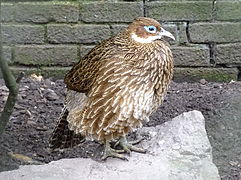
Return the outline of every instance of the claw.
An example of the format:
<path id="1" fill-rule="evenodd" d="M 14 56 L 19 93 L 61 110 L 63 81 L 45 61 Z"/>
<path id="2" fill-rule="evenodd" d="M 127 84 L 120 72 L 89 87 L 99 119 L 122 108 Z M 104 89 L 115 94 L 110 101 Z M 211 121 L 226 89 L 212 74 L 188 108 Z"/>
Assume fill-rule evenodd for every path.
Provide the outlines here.
<path id="1" fill-rule="evenodd" d="M 104 153 L 101 159 L 101 160 L 105 160 L 109 157 L 117 158 L 128 161 L 128 160 L 124 155 L 118 154 L 121 153 L 126 152 L 123 150 L 116 150 L 110 147 L 110 144 L 107 140 L 105 143 L 105 148 Z"/>
<path id="2" fill-rule="evenodd" d="M 130 156 L 131 152 L 132 151 L 133 151 L 141 153 L 146 153 L 146 150 L 144 149 L 133 146 L 133 145 L 137 144 L 143 140 L 143 138 L 139 139 L 135 141 L 131 142 L 128 143 L 126 139 L 126 137 L 122 137 L 116 144 L 117 145 L 119 144 L 123 149 L 123 150 L 129 154 Z"/>
<path id="3" fill-rule="evenodd" d="M 125 160 L 129 161 L 128 160 L 124 155 L 120 154 L 126 152 L 129 156 L 131 155 L 131 151 L 133 151 L 141 153 L 146 153 L 146 150 L 141 148 L 135 147 L 134 145 L 139 143 L 144 139 L 142 138 L 135 141 L 129 142 L 128 143 L 125 136 L 123 137 L 122 137 L 115 143 L 114 147 L 116 147 L 118 145 L 123 148 L 120 150 L 119 150 L 111 148 L 110 143 L 109 141 L 105 141 L 105 146 L 104 153 L 101 159 L 104 160 L 105 160 L 109 157 L 119 158 L 120 159 Z"/>

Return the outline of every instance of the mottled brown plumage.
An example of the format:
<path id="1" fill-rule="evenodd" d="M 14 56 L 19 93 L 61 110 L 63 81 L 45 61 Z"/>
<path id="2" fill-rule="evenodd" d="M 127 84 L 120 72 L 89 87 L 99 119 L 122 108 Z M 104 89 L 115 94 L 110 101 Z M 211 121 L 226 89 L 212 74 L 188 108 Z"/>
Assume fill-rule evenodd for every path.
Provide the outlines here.
<path id="1" fill-rule="evenodd" d="M 150 114 L 154 112 L 162 102 L 173 73 L 173 60 L 171 51 L 167 42 L 162 40 L 162 36 L 167 36 L 174 38 L 171 34 L 163 29 L 158 22 L 150 18 L 145 18 L 139 17 L 129 27 L 110 39 L 104 41 L 93 49 L 71 69 L 64 79 L 68 89 L 66 100 L 66 106 L 64 112 L 65 118 L 61 117 L 59 122 L 67 124 L 70 132 L 105 143 L 118 138 L 126 136 L 132 130 L 142 126 L 142 123 L 149 120 Z M 57 142 L 61 141 L 56 134 L 63 130 L 58 126 L 55 130 L 51 141 L 52 147 L 66 147 Z"/>

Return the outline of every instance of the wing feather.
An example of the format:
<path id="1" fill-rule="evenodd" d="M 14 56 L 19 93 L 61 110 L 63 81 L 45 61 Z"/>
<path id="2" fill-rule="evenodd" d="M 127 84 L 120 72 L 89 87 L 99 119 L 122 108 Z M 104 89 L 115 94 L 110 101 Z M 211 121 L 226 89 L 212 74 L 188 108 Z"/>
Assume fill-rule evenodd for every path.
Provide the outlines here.
<path id="1" fill-rule="evenodd" d="M 98 75 L 99 69 L 102 65 L 103 61 L 104 61 L 108 58 L 111 57 L 112 50 L 114 49 L 114 45 L 112 39 L 111 41 L 111 38 L 106 40 L 99 45 L 98 45 L 94 48 L 82 59 L 75 65 L 73 67 L 67 74 L 64 79 L 64 83 L 66 84 L 68 89 L 83 93 L 88 93 L 90 89 L 95 81 L 95 80 Z"/>

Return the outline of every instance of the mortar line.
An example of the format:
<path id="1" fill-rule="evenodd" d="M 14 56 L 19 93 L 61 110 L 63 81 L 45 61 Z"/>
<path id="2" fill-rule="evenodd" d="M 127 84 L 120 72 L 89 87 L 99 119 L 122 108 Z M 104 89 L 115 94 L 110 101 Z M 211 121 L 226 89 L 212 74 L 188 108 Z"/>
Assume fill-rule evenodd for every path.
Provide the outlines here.
<path id="1" fill-rule="evenodd" d="M 145 18 L 146 16 L 146 0 L 143 0 L 143 14 Z"/>
<path id="2" fill-rule="evenodd" d="M 187 21 L 186 24 L 186 32 L 188 43 L 191 43 L 191 40 L 189 30 L 189 23 L 191 22 Z"/>
<path id="3" fill-rule="evenodd" d="M 215 50 L 215 43 L 214 42 L 210 42 L 209 45 L 209 61 L 210 65 L 215 67 L 216 65 Z"/>
<path id="4" fill-rule="evenodd" d="M 241 81 L 241 67 L 237 67 L 238 70 L 237 81 Z"/>
<path id="5" fill-rule="evenodd" d="M 215 21 L 215 17 L 214 19 L 216 10 L 215 3 L 216 5 L 216 0 L 213 0 L 212 3 L 212 16 L 211 21 L 214 22 Z"/>

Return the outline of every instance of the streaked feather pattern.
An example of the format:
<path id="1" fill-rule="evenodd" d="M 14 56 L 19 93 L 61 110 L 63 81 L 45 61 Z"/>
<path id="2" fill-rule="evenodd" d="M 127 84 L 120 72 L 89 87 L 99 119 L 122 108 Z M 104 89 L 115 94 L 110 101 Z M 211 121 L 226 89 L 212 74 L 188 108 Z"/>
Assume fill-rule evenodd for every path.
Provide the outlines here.
<path id="1" fill-rule="evenodd" d="M 127 134 L 134 129 L 142 126 L 142 123 L 149 120 L 149 116 L 155 111 L 162 102 L 166 91 L 172 77 L 173 71 L 173 58 L 168 44 L 162 40 L 156 40 L 151 43 L 140 43 L 132 40 L 130 34 L 133 27 L 130 27 L 111 38 L 103 42 L 90 51 L 79 63 L 75 65 L 65 78 L 65 82 L 69 91 L 66 100 L 69 113 L 67 118 L 69 129 L 90 139 L 94 139 L 100 141 L 116 139 Z M 79 94 L 84 94 L 85 98 L 80 101 Z M 144 22 L 150 18 L 144 18 Z"/>

